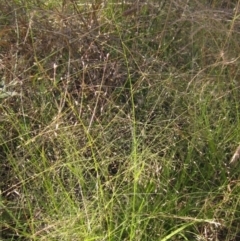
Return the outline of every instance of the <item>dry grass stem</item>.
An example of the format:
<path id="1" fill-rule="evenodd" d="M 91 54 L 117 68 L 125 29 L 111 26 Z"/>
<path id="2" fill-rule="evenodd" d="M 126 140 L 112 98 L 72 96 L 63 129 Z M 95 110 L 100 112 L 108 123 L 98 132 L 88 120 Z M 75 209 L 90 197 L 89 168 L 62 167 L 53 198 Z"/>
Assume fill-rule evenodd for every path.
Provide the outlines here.
<path id="1" fill-rule="evenodd" d="M 234 164 L 239 160 L 240 156 L 240 145 L 239 145 L 235 152 L 230 161 L 230 165 L 233 165 Z"/>

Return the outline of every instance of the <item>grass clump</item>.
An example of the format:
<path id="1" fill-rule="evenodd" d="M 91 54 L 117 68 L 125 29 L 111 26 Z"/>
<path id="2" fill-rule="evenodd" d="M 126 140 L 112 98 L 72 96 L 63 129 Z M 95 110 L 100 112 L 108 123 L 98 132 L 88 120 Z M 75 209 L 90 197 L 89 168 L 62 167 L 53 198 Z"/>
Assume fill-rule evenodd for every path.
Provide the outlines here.
<path id="1" fill-rule="evenodd" d="M 81 4 L 77 1 L 48 2 L 30 1 L 26 4 L 20 1 L 0 3 L 1 14 L 0 49 L 1 93 L 0 116 L 1 120 L 0 151 L 1 160 L 0 167 L 1 182 L 0 219 L 2 240 L 215 240 L 239 240 L 239 194 L 238 161 L 231 168 L 228 164 L 239 140 L 239 58 L 238 54 L 239 24 L 238 18 L 239 2 L 232 3 L 224 1 L 182 1 L 181 5 L 175 1 L 154 1 L 145 4 L 138 2 L 120 3 L 116 1 L 106 2 L 97 1 Z"/>

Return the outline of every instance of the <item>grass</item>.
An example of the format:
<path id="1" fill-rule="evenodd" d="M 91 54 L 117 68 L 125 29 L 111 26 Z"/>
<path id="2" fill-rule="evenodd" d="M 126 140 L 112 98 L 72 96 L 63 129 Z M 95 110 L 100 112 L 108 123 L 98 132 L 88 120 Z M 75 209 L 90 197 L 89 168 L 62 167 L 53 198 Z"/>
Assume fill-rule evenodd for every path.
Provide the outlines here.
<path id="1" fill-rule="evenodd" d="M 222 240 L 231 241 L 239 239 L 239 163 L 232 167 L 228 164 L 239 142 L 239 14 L 239 0 L 234 3 L 223 1 L 182 1 L 181 6 L 175 1 L 155 1 L 145 4 L 115 2 L 86 4 L 81 5 L 76 1 L 49 2 L 30 1 L 26 4 L 16 0 L 1 3 L 0 58 L 1 84 L 0 101 L 0 134 L 0 190 L 1 194 L 0 207 L 1 240 L 162 240 Z"/>

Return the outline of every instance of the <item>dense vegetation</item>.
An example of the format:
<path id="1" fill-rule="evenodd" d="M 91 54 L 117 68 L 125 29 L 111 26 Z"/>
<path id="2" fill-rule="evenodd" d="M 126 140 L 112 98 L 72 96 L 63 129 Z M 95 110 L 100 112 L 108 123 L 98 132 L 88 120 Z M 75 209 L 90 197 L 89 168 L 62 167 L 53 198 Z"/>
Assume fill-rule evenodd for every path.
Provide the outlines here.
<path id="1" fill-rule="evenodd" d="M 1 79 L 0 104 L 0 161 L 0 212 L 1 240 L 113 240 L 207 240 L 234 241 L 240 239 L 240 186 L 238 161 L 231 167 L 229 162 L 240 139 L 240 79 L 240 43 L 240 2 L 227 0 L 210 1 L 198 0 L 129 1 L 80 1 L 2 0 L 0 4 L 0 75 Z"/>

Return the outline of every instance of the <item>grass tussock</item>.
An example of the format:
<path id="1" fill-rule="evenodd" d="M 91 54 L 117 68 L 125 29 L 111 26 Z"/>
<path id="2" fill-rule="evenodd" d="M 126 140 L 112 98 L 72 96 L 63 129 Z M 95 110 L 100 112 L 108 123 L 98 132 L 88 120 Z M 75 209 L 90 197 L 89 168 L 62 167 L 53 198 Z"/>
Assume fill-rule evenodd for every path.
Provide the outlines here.
<path id="1" fill-rule="evenodd" d="M 27 1 L 10 0 L 0 3 L 0 75 L 1 81 L 0 102 L 0 177 L 0 210 L 1 240 L 203 240 L 238 240 L 240 231 L 239 220 L 239 161 L 234 161 L 234 166 L 228 166 L 239 141 L 239 75 L 239 26 L 240 1 L 156 1 L 147 2 L 97 1 L 81 4 L 77 1 Z"/>

